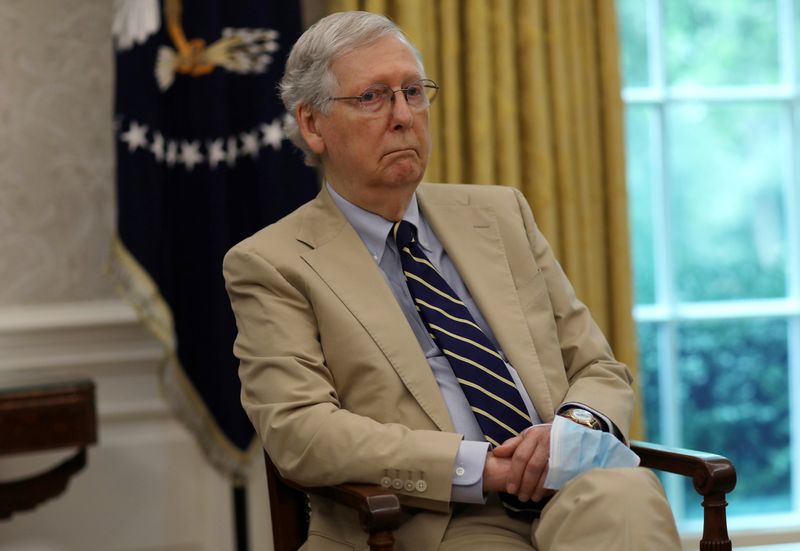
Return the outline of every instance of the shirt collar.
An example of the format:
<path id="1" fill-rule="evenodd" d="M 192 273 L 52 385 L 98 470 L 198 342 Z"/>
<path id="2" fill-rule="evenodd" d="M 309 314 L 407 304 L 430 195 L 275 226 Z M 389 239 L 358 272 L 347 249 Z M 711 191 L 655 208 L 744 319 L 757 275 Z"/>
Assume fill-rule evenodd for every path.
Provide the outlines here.
<path id="1" fill-rule="evenodd" d="M 336 192 L 330 184 L 325 182 L 327 189 L 335 203 L 352 226 L 365 244 L 370 254 L 376 262 L 380 263 L 386 248 L 387 238 L 394 224 L 379 215 L 366 210 L 352 203 Z M 416 194 L 414 194 L 402 218 L 418 228 L 418 242 L 424 249 L 429 250 L 427 239 L 427 227 L 422 228 L 423 223 L 419 209 Z"/>

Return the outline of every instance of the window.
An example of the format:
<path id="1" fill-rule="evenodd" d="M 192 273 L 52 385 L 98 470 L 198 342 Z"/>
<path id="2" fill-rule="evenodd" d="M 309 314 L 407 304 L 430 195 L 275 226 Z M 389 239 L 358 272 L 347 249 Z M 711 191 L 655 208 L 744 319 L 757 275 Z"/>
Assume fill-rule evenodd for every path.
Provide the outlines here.
<path id="1" fill-rule="evenodd" d="M 800 76 L 800 0 L 617 0 L 622 46 L 630 223 L 641 375 L 649 440 L 724 454 L 734 461 L 738 474 L 737 488 L 729 499 L 730 528 L 800 526 Z M 680 526 L 694 529 L 702 513 L 689 482 L 667 477 L 664 482 Z"/>

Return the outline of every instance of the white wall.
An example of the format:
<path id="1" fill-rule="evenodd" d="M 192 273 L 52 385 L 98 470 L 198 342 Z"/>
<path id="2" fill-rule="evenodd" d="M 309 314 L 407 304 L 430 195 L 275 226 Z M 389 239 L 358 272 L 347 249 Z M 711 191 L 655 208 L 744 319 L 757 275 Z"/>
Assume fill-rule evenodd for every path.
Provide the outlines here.
<path id="1" fill-rule="evenodd" d="M 103 271 L 107 259 L 113 222 L 112 54 L 110 28 L 112 2 L 108 0 L 2 0 L 0 8 L 0 178 L 0 305 L 37 304 L 113 297 L 113 290 Z"/>
<path id="2" fill-rule="evenodd" d="M 22 381 L 88 377 L 97 383 L 99 443 L 90 448 L 87 467 L 73 479 L 65 494 L 0 523 L 0 548 L 4 551 L 225 551 L 234 549 L 231 490 L 226 480 L 209 467 L 189 433 L 175 420 L 161 396 L 156 376 L 162 351 L 138 323 L 131 309 L 116 298 L 105 270 L 114 225 L 111 0 L 1 0 L 0 5 L 0 275 L 0 387 Z M 249 493 L 251 551 L 271 550 L 262 467 L 255 466 Z M 73 450 L 56 453 L 0 457 L 0 481 L 44 470 Z"/>

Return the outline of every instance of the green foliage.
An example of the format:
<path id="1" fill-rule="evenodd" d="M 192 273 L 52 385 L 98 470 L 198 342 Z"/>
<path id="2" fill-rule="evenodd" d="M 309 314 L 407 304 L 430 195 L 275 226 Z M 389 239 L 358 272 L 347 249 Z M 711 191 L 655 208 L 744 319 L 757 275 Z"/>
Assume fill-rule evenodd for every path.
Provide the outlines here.
<path id="1" fill-rule="evenodd" d="M 708 104 L 693 102 L 667 108 L 667 170 L 671 212 L 672 248 L 676 270 L 674 285 L 680 300 L 719 300 L 781 297 L 785 295 L 785 225 L 783 219 L 783 177 L 788 161 L 788 118 L 781 105 L 742 103 Z"/>
<path id="2" fill-rule="evenodd" d="M 731 513 L 761 513 L 791 508 L 791 471 L 787 342 L 788 329 L 785 321 L 772 319 L 758 320 L 741 320 L 687 322 L 679 325 L 676 334 L 678 354 L 678 374 L 681 384 L 678 396 L 682 446 L 722 454 L 732 459 L 738 471 L 737 489 L 730 497 Z M 647 418 L 647 438 L 654 441 L 663 441 L 658 383 L 658 331 L 667 329 L 656 324 L 643 323 L 639 325 L 641 379 Z M 682 516 L 701 515 L 690 481 L 686 481 Z"/>
<path id="3" fill-rule="evenodd" d="M 650 304 L 655 302 L 655 285 L 653 241 L 653 217 L 654 213 L 653 188 L 655 184 L 654 161 L 651 156 L 653 146 L 651 138 L 654 131 L 653 124 L 653 108 L 649 106 L 631 106 L 627 108 L 626 124 L 628 157 L 627 164 L 628 199 L 629 203 L 632 253 L 635 276 L 635 299 L 638 304 Z"/>
<path id="4" fill-rule="evenodd" d="M 664 44 L 667 80 L 670 84 L 711 86 L 777 83 L 779 79 L 779 55 L 777 17 L 778 9 L 776 0 L 667 0 L 663 2 L 664 8 Z"/>
<path id="5" fill-rule="evenodd" d="M 770 498 L 778 503 L 788 503 L 791 484 L 788 380 L 787 365 L 787 324 L 780 320 L 730 320 L 726 321 L 684 323 L 678 329 L 679 353 L 678 362 L 682 384 L 680 396 L 683 419 L 683 444 L 688 447 L 722 453 L 731 458 L 740 474 L 733 499 L 736 509 L 746 508 L 747 503 L 757 502 L 763 504 Z M 687 512 L 693 510 L 695 498 L 689 494 Z"/>

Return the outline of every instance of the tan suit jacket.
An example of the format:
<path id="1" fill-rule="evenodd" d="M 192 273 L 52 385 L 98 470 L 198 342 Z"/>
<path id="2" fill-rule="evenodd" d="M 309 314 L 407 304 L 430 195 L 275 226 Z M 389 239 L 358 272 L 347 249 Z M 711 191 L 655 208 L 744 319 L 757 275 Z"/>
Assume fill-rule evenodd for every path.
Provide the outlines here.
<path id="1" fill-rule="evenodd" d="M 235 345 L 242 385 L 242 403 L 276 466 L 285 477 L 312 486 L 351 482 L 380 483 L 384 477 L 402 480 L 401 500 L 422 510 L 398 534 L 401 549 L 435 549 L 448 522 L 452 471 L 461 436 L 454 433 L 449 414 L 425 356 L 381 272 L 356 233 L 324 189 L 315 200 L 235 246 L 224 259 L 224 273 L 239 332 Z M 606 415 L 627 436 L 633 400 L 628 369 L 614 359 L 608 344 L 571 287 L 537 226 L 522 194 L 510 187 L 424 184 L 417 191 L 420 208 L 458 270 L 511 363 L 515 367 L 542 421 L 551 421 L 558 406 L 565 402 L 583 403 Z M 346 542 L 364 542 L 355 515 L 321 499 L 313 501 L 309 548 L 348 549 Z"/>

